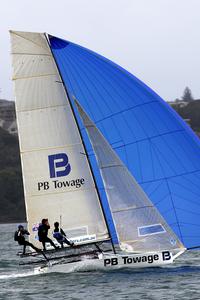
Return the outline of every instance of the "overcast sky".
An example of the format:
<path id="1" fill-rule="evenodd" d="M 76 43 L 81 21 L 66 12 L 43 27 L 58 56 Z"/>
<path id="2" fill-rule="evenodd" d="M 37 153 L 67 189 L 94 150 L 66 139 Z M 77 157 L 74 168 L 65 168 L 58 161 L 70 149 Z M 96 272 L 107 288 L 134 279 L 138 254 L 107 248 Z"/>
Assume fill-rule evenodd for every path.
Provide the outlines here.
<path id="1" fill-rule="evenodd" d="M 200 0 L 6 0 L 2 0 L 0 10 L 0 67 L 1 73 L 0 78 L 1 98 L 14 99 L 11 77 L 12 78 L 10 51 L 9 29 L 25 31 L 47 32 L 59 37 L 72 41 L 97 52 L 123 66 L 153 89 L 163 98 L 168 101 L 181 97 L 186 86 L 190 87 L 195 98 L 200 98 Z"/>

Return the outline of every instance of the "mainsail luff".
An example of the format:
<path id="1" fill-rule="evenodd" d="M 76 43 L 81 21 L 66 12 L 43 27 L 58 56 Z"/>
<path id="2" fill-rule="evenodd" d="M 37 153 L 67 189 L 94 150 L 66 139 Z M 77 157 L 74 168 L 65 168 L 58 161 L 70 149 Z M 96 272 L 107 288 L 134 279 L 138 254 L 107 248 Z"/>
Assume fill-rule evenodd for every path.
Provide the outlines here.
<path id="1" fill-rule="evenodd" d="M 165 250 L 184 249 L 184 247 L 175 234 L 169 227 L 157 210 L 150 201 L 114 151 L 77 101 L 75 100 L 78 110 L 88 134 L 91 143 L 100 169 L 115 225 L 121 249 L 129 252 L 136 251 L 156 251 Z M 120 183 L 122 187 L 118 187 Z"/>
<path id="2" fill-rule="evenodd" d="M 24 184 L 25 198 L 29 230 L 31 234 L 31 241 L 35 240 L 38 224 L 43 217 L 48 217 L 51 224 L 62 217 L 62 227 L 68 231 L 69 237 L 76 237 L 85 236 L 85 242 L 87 243 L 88 239 L 97 240 L 104 240 L 109 237 L 105 222 L 100 205 L 99 200 L 91 174 L 87 158 L 84 153 L 84 148 L 67 98 L 62 83 L 49 47 L 44 34 L 20 32 L 11 32 L 12 42 L 13 66 L 15 84 L 16 100 L 16 108 L 20 145 Z"/>

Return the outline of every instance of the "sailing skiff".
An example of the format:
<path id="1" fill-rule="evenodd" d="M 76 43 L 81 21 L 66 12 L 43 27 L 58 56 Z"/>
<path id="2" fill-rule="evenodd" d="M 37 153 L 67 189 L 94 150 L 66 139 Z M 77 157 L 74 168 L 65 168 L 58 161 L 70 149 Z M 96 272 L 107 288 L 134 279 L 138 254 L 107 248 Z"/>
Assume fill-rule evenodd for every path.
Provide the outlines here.
<path id="1" fill-rule="evenodd" d="M 41 219 L 48 217 L 50 224 L 59 221 L 66 234 L 77 246 L 72 249 L 66 248 L 56 251 L 50 250 L 40 255 L 42 260 L 35 259 L 38 255 L 32 252 L 21 256 L 32 260 L 24 263 L 36 266 L 35 271 L 39 273 L 46 272 L 68 272 L 72 270 L 101 268 L 105 269 L 149 267 L 170 264 L 187 249 L 199 247 L 199 221 L 200 193 L 198 187 L 200 180 L 200 143 L 191 130 L 165 103 L 162 99 L 127 71 L 95 53 L 82 47 L 47 34 L 11 31 L 12 56 L 13 60 L 13 79 L 15 87 L 16 107 L 28 228 L 31 242 L 39 246 L 37 232 Z"/>

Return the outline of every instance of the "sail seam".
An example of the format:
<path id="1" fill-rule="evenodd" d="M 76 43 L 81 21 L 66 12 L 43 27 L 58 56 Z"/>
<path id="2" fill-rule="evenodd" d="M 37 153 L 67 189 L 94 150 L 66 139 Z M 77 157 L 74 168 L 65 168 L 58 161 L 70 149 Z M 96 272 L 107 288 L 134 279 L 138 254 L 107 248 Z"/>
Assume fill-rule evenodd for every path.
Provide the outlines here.
<path id="1" fill-rule="evenodd" d="M 177 129 L 179 130 L 175 130 L 160 134 L 156 135 L 148 136 L 144 138 L 135 140 L 135 141 L 128 143 L 118 146 L 113 147 L 113 149 L 120 149 L 120 148 L 129 146 L 135 144 L 149 140 L 150 141 L 155 138 L 171 134 L 181 132 L 185 132 L 185 129 Z M 81 131 L 87 130 L 84 128 L 85 127 L 81 128 Z M 112 145 L 118 142 L 113 142 L 115 143 L 111 143 L 110 145 Z M 118 141 L 119 143 L 124 141 Z"/>
<path id="2" fill-rule="evenodd" d="M 185 222 L 180 222 L 180 226 L 189 225 L 200 227 L 200 225 L 198 224 Z M 192 236 L 187 236 L 190 237 Z M 185 236 L 185 235 L 184 234 L 184 236 Z M 199 234 L 199 236 L 200 236 L 200 235 Z"/>
<path id="3" fill-rule="evenodd" d="M 179 130 L 175 130 L 168 132 L 156 135 L 155 135 L 141 139 L 134 141 L 130 143 L 125 144 L 125 146 L 127 146 L 141 142 L 148 140 L 151 140 L 156 138 L 159 137 L 167 135 L 174 133 L 183 132 L 186 130 L 184 129 L 177 129 Z M 120 146 L 115 147 L 115 149 L 118 149 L 124 147 L 124 145 Z"/>
<path id="4" fill-rule="evenodd" d="M 115 113 L 107 116 L 106 117 L 96 121 L 95 124 L 96 124 L 105 120 L 113 117 L 123 113 L 131 110 L 135 108 L 140 107 L 144 105 L 147 105 L 153 103 L 157 103 L 159 102 L 155 100 L 153 101 L 145 102 L 141 104 L 138 104 L 134 106 L 132 106 L 128 108 Z"/>
<path id="5" fill-rule="evenodd" d="M 166 179 L 167 188 L 168 190 L 171 201 L 173 207 L 175 218 L 176 219 L 179 232 L 181 240 L 182 244 L 183 243 L 183 239 L 182 232 L 180 226 L 178 217 L 177 212 L 176 210 L 174 201 L 171 191 L 168 180 Z"/>
<path id="6" fill-rule="evenodd" d="M 178 207 L 174 207 L 178 210 L 179 210 L 192 214 L 200 216 L 200 213 L 189 211 L 191 210 L 186 210 L 182 208 Z"/>
<path id="7" fill-rule="evenodd" d="M 150 208 L 154 208 L 153 205 L 146 205 L 148 206 L 138 207 L 134 206 L 126 208 L 123 208 L 118 210 L 114 210 L 111 212 L 116 213 L 130 210 L 137 210 L 135 209 L 139 210 L 138 209 Z"/>
<path id="8" fill-rule="evenodd" d="M 58 150 L 56 149 L 68 148 L 73 147 L 79 145 L 83 146 L 82 145 L 81 141 L 80 143 L 71 144 L 67 144 L 60 146 L 44 148 L 40 148 L 28 150 L 21 150 L 20 152 L 21 154 L 33 152 L 42 151 L 53 149 L 54 149 Z M 84 155 L 86 154 L 81 152 L 80 154 Z"/>
<path id="9" fill-rule="evenodd" d="M 51 76 L 57 76 L 57 74 L 50 73 L 48 74 L 42 74 L 29 76 L 21 77 L 13 77 L 12 80 L 14 81 L 15 80 L 28 79 L 33 78 L 37 78 Z"/>
<path id="10" fill-rule="evenodd" d="M 51 57 L 51 55 L 46 53 L 28 53 L 18 52 L 14 52 L 10 54 L 13 55 L 23 55 L 38 56 L 47 56 Z"/>
<path id="11" fill-rule="evenodd" d="M 178 186 L 179 187 L 183 188 L 185 191 L 189 191 L 190 192 L 194 195 L 198 197 L 200 196 L 199 192 L 199 190 L 197 194 L 197 192 L 192 189 L 194 188 L 187 188 L 185 185 L 181 184 L 175 180 L 173 180 L 173 184 Z M 186 200 L 188 200 L 183 196 L 179 196 L 179 194 L 175 193 L 173 194 L 180 198 L 182 198 Z M 190 199 L 189 201 L 194 201 Z M 198 203 L 200 204 L 199 201 Z"/>
<path id="12" fill-rule="evenodd" d="M 192 174 L 199 172 L 200 172 L 200 169 L 197 169 L 197 170 L 189 172 L 181 173 L 177 175 L 163 177 L 158 179 L 146 181 L 138 181 L 139 184 L 143 184 L 156 182 L 165 180 L 178 177 L 181 176 Z"/>
<path id="13" fill-rule="evenodd" d="M 133 207 L 121 208 L 123 209 L 114 210 L 111 212 L 116 213 L 126 211 L 131 210 L 136 208 L 136 206 L 131 206 Z"/>
<path id="14" fill-rule="evenodd" d="M 121 164 L 114 165 L 110 164 L 111 165 L 107 165 L 100 167 L 100 169 L 104 169 L 112 167 L 123 167 L 121 168 L 125 167 Z"/>
<path id="15" fill-rule="evenodd" d="M 58 105 L 54 105 L 50 106 L 40 107 L 32 109 L 17 110 L 17 109 L 16 107 L 16 112 L 20 113 L 23 112 L 21 113 L 26 112 L 30 112 L 39 110 L 43 110 L 52 108 L 53 110 L 53 108 L 62 107 L 69 107 L 69 103 L 65 103 L 65 104 Z"/>

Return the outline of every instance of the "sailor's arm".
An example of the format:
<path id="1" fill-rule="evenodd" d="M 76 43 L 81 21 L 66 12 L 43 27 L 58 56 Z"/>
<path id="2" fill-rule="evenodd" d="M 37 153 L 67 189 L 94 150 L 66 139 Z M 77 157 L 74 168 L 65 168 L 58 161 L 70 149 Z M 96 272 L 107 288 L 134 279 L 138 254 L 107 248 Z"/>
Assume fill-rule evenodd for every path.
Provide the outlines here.
<path id="1" fill-rule="evenodd" d="M 23 234 L 27 235 L 31 235 L 30 234 L 27 230 L 23 230 Z"/>
<path id="2" fill-rule="evenodd" d="M 66 235 L 64 231 L 63 232 L 62 228 L 60 228 L 60 233 L 66 237 Z"/>

